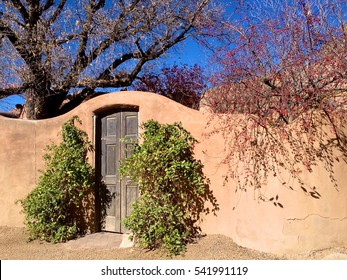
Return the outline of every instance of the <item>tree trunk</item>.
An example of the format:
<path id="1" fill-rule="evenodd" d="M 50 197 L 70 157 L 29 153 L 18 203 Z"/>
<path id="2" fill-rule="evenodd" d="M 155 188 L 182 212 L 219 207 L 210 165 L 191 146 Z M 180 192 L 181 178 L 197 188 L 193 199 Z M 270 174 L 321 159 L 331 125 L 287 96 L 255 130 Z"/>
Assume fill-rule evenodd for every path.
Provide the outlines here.
<path id="1" fill-rule="evenodd" d="M 62 93 L 60 94 L 53 94 L 49 92 L 47 93 L 41 92 L 34 88 L 30 88 L 25 92 L 25 96 L 26 104 L 25 102 L 26 112 L 27 118 L 32 120 L 49 118 L 57 116 L 59 108 L 63 101 L 66 95 Z"/>

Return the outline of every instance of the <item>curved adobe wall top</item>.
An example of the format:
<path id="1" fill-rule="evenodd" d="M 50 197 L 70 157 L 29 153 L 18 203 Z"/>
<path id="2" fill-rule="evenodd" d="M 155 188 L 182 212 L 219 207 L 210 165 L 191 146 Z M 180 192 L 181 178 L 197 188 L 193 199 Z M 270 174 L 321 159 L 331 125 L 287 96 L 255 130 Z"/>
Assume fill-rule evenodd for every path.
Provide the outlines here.
<path id="1" fill-rule="evenodd" d="M 79 107 L 68 113 L 71 115 L 79 115 L 81 119 L 87 121 L 91 119 L 94 114 L 98 114 L 114 108 L 131 106 L 139 108 L 139 122 L 141 123 L 149 119 L 155 119 L 162 123 L 172 123 L 176 121 L 180 121 L 185 125 L 191 128 L 193 133 L 195 132 L 196 128 L 201 126 L 201 124 L 205 118 L 203 113 L 189 108 L 160 95 L 152 93 L 134 92 L 128 91 L 130 92 L 120 92 L 102 95 L 83 103 Z"/>

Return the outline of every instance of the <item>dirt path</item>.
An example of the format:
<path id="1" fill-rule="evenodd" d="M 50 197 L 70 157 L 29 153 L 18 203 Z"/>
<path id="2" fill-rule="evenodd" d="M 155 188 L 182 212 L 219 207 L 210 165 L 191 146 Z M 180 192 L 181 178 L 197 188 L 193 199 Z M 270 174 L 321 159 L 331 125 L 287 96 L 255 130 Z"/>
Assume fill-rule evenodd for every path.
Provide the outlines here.
<path id="1" fill-rule="evenodd" d="M 133 260 L 139 260 L 168 259 L 165 255 L 157 251 L 145 251 L 138 248 L 115 248 L 111 249 L 101 248 L 80 248 L 74 249 L 66 244 L 52 244 L 36 241 L 28 242 L 23 228 L 18 228 L 0 227 L 0 259 L 28 259 L 71 260 L 80 259 L 84 260 L 97 259 L 101 260 L 110 259 Z M 239 246 L 232 241 L 232 239 L 222 235 L 209 235 L 199 240 L 196 244 L 189 245 L 185 256 L 178 256 L 173 259 L 188 259 L 195 260 L 199 259 L 214 260 L 230 259 L 247 260 L 267 260 L 286 259 L 289 257 L 278 256 L 244 248 Z M 290 259 L 322 259 L 326 258 L 333 259 L 347 259 L 347 248 L 335 248 L 331 249 L 313 252 L 299 256 L 291 256 Z"/>

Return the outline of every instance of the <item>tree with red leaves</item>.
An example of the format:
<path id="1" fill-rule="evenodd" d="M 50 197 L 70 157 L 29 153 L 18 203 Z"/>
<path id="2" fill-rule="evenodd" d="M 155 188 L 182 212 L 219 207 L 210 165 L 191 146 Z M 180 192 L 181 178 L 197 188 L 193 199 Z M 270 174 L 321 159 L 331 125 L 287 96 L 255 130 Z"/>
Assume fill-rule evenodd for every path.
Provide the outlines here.
<path id="1" fill-rule="evenodd" d="M 347 5 L 346 1 L 323 0 L 318 1 L 302 0 L 268 1 L 243 1 L 237 10 L 237 16 L 227 24 L 230 36 L 231 48 L 220 53 L 223 57 L 219 61 L 222 69 L 214 78 L 214 88 L 206 98 L 213 111 L 230 116 L 223 119 L 222 130 L 229 139 L 229 156 L 224 160 L 233 166 L 232 177 L 236 178 L 241 189 L 252 187 L 259 191 L 259 198 L 266 200 L 261 191 L 262 184 L 270 175 L 278 177 L 284 186 L 293 188 L 294 184 L 291 179 L 295 179 L 303 191 L 314 198 L 320 198 L 316 186 L 307 187 L 297 171 L 305 169 L 311 173 L 318 161 L 323 161 L 333 184 L 338 188 L 333 172 L 334 160 L 347 159 L 347 144 L 345 130 L 347 102 L 347 32 L 346 17 Z M 279 175 L 284 168 L 289 173 L 291 178 L 283 178 Z M 235 172 L 235 166 L 239 166 L 239 173 Z"/>
<path id="2" fill-rule="evenodd" d="M 198 65 L 191 66 L 185 65 L 181 66 L 175 65 L 171 67 L 165 67 L 161 69 L 159 73 L 153 73 L 144 75 L 137 80 L 134 84 L 134 89 L 140 91 L 145 91 L 157 93 L 167 97 L 186 106 L 197 110 L 199 107 L 201 97 L 204 91 L 207 87 L 207 78 L 204 74 L 204 70 Z"/>

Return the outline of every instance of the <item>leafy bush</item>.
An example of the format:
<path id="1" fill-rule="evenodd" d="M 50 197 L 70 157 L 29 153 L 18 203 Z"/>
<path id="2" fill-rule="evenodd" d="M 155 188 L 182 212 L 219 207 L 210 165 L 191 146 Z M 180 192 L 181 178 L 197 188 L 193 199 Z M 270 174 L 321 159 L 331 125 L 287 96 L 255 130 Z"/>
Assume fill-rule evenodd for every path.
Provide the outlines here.
<path id="1" fill-rule="evenodd" d="M 31 240 L 38 239 L 55 243 L 65 241 L 74 238 L 83 232 L 83 217 L 81 208 L 84 197 L 93 186 L 94 182 L 93 169 L 87 161 L 87 151 L 93 148 L 85 132 L 78 129 L 75 125 L 75 121 L 81 123 L 78 117 L 75 116 L 63 125 L 61 135 L 63 141 L 58 145 L 54 144 L 47 146 L 47 153 L 43 156 L 46 166 L 40 177 L 37 187 L 25 198 L 19 201 L 22 205 L 25 216 L 25 224 Z"/>
<path id="2" fill-rule="evenodd" d="M 129 176 L 132 181 L 139 183 L 140 196 L 133 205 L 133 210 L 130 215 L 123 220 L 124 225 L 132 232 L 132 237 L 143 248 L 151 249 L 164 248 L 169 255 L 179 254 L 185 251 L 186 245 L 201 234 L 201 229 L 198 224 L 201 220 L 201 213 L 207 214 L 210 210 L 205 206 L 205 202 L 210 201 L 213 213 L 218 210 L 218 205 L 209 187 L 209 182 L 202 172 L 203 167 L 202 163 L 194 158 L 193 148 L 197 141 L 190 133 L 183 128 L 181 123 L 175 123 L 171 125 L 162 125 L 155 121 L 151 120 L 143 124 L 142 144 L 136 144 L 135 151 L 130 158 L 124 160 L 121 165 L 120 172 L 124 176 Z"/>

